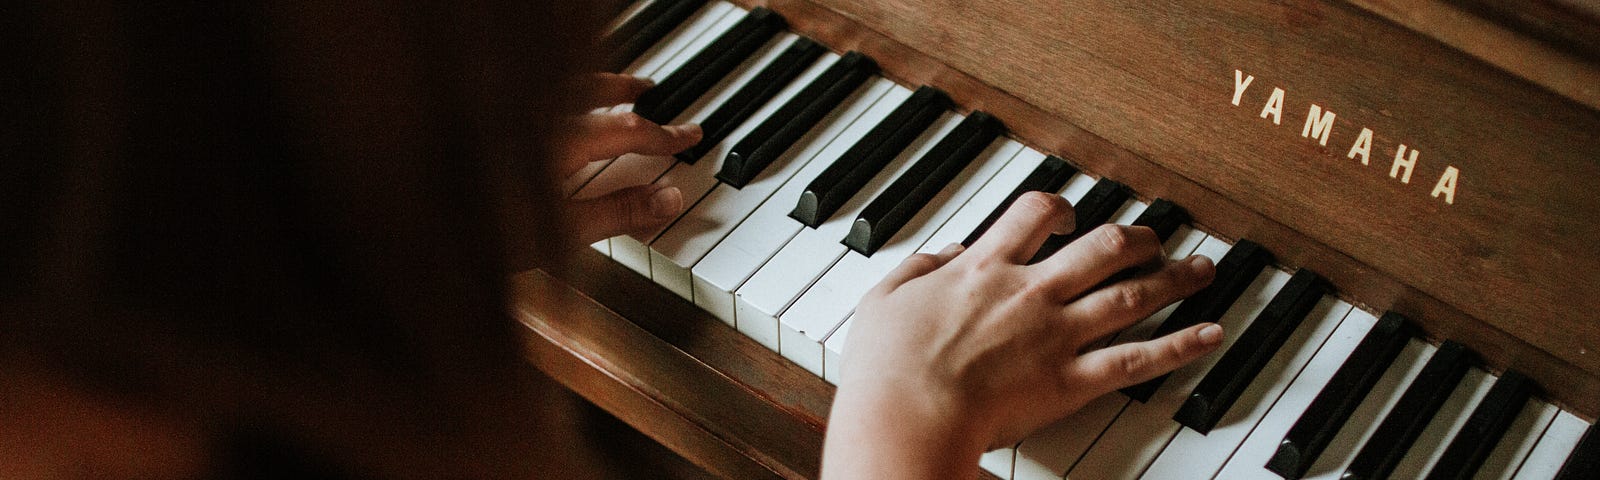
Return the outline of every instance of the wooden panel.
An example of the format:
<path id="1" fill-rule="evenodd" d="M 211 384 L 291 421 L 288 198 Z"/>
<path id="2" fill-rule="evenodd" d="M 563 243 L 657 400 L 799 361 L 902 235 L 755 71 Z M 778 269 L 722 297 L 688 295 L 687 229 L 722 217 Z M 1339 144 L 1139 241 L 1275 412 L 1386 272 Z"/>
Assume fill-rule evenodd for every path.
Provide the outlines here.
<path id="1" fill-rule="evenodd" d="M 515 281 L 519 316 L 530 329 L 526 340 L 529 359 L 553 378 L 652 438 L 711 472 L 730 478 L 816 478 L 820 469 L 822 430 L 813 412 L 798 414 L 708 365 L 598 304 L 594 299 L 539 270 L 520 274 Z M 685 326 L 721 324 L 708 318 L 679 322 Z M 817 396 L 809 400 L 826 402 L 831 396 Z M 798 384 L 799 392 L 815 391 Z M 712 341 L 721 335 L 705 335 Z M 725 339 L 736 343 L 742 337 Z"/>
<path id="2" fill-rule="evenodd" d="M 528 327 L 527 357 L 551 377 L 696 464 L 727 478 L 818 478 L 825 420 L 835 388 L 643 277 L 586 248 L 569 259 L 567 267 L 554 275 L 538 270 L 521 273 L 512 280 L 518 315 Z M 980 478 L 994 480 L 987 472 Z"/>
<path id="3" fill-rule="evenodd" d="M 876 58 L 897 82 L 941 86 L 966 108 L 995 112 L 1021 140 L 1133 186 L 1144 197 L 1167 197 L 1190 209 L 1204 229 L 1228 238 L 1248 237 L 1269 246 L 1287 266 L 1310 265 L 1334 281 L 1344 296 L 1372 309 L 1391 309 L 1413 316 L 1436 338 L 1459 338 L 1500 367 L 1527 369 L 1565 406 L 1592 417 L 1596 413 L 1600 359 L 1590 352 L 1600 337 L 1600 325 L 1590 315 L 1600 303 L 1591 293 L 1600 282 L 1595 248 L 1587 244 L 1600 230 L 1588 220 L 1600 213 L 1600 199 L 1582 184 L 1600 171 L 1595 155 L 1600 114 L 1350 5 L 1315 2 L 1175 4 L 1159 10 L 1107 2 L 773 0 L 739 2 L 768 5 L 786 16 L 795 29 L 839 50 L 858 49 Z M 1312 102 L 1338 115 L 1327 147 L 1300 135 Z M 1402 143 L 1421 152 L 1409 184 L 1388 177 L 1395 148 Z M 1453 205 L 1430 195 L 1447 165 L 1462 172 Z M 1345 156 L 1363 127 L 1375 131 L 1369 166 Z M 1259 117 L 1273 86 L 1286 91 L 1281 125 Z M 1237 106 L 1231 105 L 1236 69 L 1256 78 Z"/>
<path id="4" fill-rule="evenodd" d="M 1595 81 L 1600 69 L 1594 62 L 1600 55 L 1600 20 L 1591 10 L 1595 6 L 1561 5 L 1559 0 L 1519 0 L 1513 3 L 1502 0 L 1467 0 L 1447 3 L 1433 0 L 1349 0 L 1353 4 L 1407 28 L 1416 31 L 1503 70 L 1591 108 L 1600 108 L 1600 82 Z"/>

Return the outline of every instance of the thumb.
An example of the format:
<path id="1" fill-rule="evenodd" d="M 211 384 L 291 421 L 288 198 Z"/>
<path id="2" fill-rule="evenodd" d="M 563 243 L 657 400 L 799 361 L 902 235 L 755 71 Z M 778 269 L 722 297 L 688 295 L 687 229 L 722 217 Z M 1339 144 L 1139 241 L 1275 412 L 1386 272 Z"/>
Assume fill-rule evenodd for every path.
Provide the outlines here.
<path id="1" fill-rule="evenodd" d="M 571 202 L 567 208 L 572 222 L 571 227 L 577 239 L 585 244 L 620 235 L 648 233 L 665 226 L 682 212 L 684 205 L 683 195 L 678 187 L 665 187 L 657 185 L 644 185 L 624 189 L 598 198 Z"/>

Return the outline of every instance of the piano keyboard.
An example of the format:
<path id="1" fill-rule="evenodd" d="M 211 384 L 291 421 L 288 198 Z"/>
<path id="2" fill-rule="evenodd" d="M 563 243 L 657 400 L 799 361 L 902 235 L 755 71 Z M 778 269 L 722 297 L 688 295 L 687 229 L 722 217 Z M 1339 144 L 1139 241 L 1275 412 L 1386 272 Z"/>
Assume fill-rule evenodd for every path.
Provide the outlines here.
<path id="1" fill-rule="evenodd" d="M 1003 126 L 983 112 L 959 115 L 941 92 L 928 87 L 912 90 L 877 75 L 875 63 L 857 53 L 836 54 L 784 29 L 781 17 L 761 7 L 749 12 L 721 0 L 642 0 L 622 12 L 607 39 L 615 69 L 659 83 L 631 109 L 659 123 L 702 122 L 707 139 L 684 155 L 659 157 L 632 155 L 587 167 L 564 184 L 570 195 L 582 199 L 649 182 L 681 188 L 689 209 L 662 231 L 601 241 L 594 247 L 823 378 L 833 382 L 855 302 L 904 257 L 975 239 L 1018 194 L 1033 190 L 1055 192 L 1076 205 L 1079 233 L 1105 222 L 1151 226 L 1160 233 L 1173 259 L 1205 254 L 1219 265 L 1214 285 L 1119 334 L 1112 342 L 1140 341 L 1200 322 L 1218 321 L 1228 334 L 1218 353 L 1152 382 L 1108 395 L 1011 447 L 988 453 L 980 461 L 984 469 L 1004 479 L 1087 478 L 1600 478 L 1600 436 L 1587 422 L 1533 396 L 1537 389 L 1515 371 L 1496 377 L 1474 365 L 1471 352 L 1450 341 L 1436 347 L 1416 337 L 1404 318 L 1394 314 L 1374 315 L 1333 297 L 1333 287 L 1308 270 L 1279 271 L 1268 251 L 1247 240 L 1231 244 L 1188 226 L 1182 209 L 1162 200 L 1142 202 L 1115 181 L 1093 178 L 1063 161 L 1003 136 Z M 1044 256 L 1072 238 L 1066 235 L 1047 244 Z"/>

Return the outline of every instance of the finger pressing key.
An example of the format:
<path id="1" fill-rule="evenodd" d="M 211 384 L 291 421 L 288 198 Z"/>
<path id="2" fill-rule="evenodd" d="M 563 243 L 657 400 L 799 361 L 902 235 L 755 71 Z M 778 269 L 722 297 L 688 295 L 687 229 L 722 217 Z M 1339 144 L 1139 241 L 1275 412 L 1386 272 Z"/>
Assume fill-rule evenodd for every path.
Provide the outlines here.
<path id="1" fill-rule="evenodd" d="M 647 155 L 671 155 L 684 150 L 698 143 L 704 134 L 699 126 L 691 124 L 664 126 L 656 124 L 632 112 L 588 114 L 579 117 L 573 134 L 566 143 L 567 151 L 562 169 L 563 174 L 574 172 L 591 162 L 608 159 L 631 153 Z"/>
<path id="2" fill-rule="evenodd" d="M 910 256 L 881 280 L 869 295 L 878 294 L 885 294 L 911 280 L 929 273 L 944 265 L 961 253 L 965 249 L 959 244 L 951 244 L 936 254 L 919 253 Z"/>
<path id="3" fill-rule="evenodd" d="M 1163 259 L 1161 241 L 1150 228 L 1109 224 L 1098 227 L 1033 267 L 1064 301 L 1085 294 L 1094 286 L 1122 270 L 1145 265 L 1160 266 Z"/>
<path id="4" fill-rule="evenodd" d="M 1200 324 L 1153 340 L 1118 345 L 1086 353 L 1070 367 L 1069 376 L 1080 380 L 1087 388 L 1096 392 L 1107 392 L 1146 381 L 1168 373 L 1215 350 L 1223 341 L 1223 330 L 1218 324 Z"/>
<path id="5" fill-rule="evenodd" d="M 971 247 L 971 255 L 982 258 L 996 256 L 1015 264 L 1022 264 L 1031 258 L 1050 234 L 1070 232 L 1075 226 L 1073 211 L 1068 201 L 1056 195 L 1040 192 L 1028 192 L 1017 199 L 1005 213 Z"/>
<path id="6" fill-rule="evenodd" d="M 1215 268 L 1209 258 L 1202 255 L 1195 255 L 1184 260 L 1167 263 L 1159 270 L 1114 284 L 1089 293 L 1065 307 L 1064 315 L 1073 324 L 1068 326 L 1084 338 L 1100 338 L 1121 330 L 1151 315 L 1175 301 L 1189 296 L 1210 283 L 1215 274 Z"/>
<path id="7" fill-rule="evenodd" d="M 592 108 L 599 108 L 632 103 L 645 92 L 656 84 L 650 79 L 612 73 L 596 73 L 584 78 L 587 83 L 584 87 L 589 88 L 591 92 L 591 101 L 585 107 Z"/>

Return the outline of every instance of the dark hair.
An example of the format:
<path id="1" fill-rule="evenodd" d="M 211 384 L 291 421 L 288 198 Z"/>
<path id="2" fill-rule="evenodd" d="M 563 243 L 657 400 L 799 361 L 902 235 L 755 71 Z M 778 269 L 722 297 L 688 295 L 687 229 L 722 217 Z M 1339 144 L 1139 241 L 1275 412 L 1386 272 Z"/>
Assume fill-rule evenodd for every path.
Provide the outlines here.
<path id="1" fill-rule="evenodd" d="M 316 472 L 369 476 L 520 476 L 538 466 L 536 396 L 518 350 L 516 324 L 506 313 L 506 275 L 564 247 L 551 206 L 555 193 L 544 169 L 556 120 L 575 111 L 575 87 L 603 12 L 586 2 L 169 2 L 122 4 L 35 2 L 6 15 L 0 37 L 21 54 L 6 74 L 0 137 L 6 182 L 17 209 L 4 226 L 0 369 L 34 365 L 92 394 L 192 419 L 205 426 L 219 476 L 272 476 L 260 467 L 292 458 Z"/>

